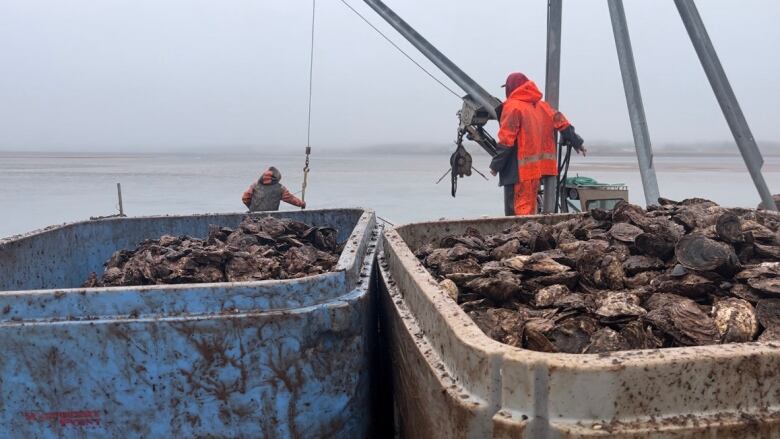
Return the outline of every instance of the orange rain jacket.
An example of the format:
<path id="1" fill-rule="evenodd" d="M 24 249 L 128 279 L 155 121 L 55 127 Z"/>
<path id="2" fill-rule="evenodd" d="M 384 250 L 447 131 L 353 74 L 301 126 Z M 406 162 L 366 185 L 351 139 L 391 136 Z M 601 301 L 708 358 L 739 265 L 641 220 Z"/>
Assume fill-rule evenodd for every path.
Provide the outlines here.
<path id="1" fill-rule="evenodd" d="M 499 143 L 507 147 L 517 146 L 517 165 L 519 176 L 519 181 L 529 181 L 538 179 L 543 176 L 552 176 L 557 175 L 557 164 L 556 147 L 554 137 L 554 130 L 565 130 L 570 124 L 564 115 L 542 100 L 542 93 L 533 81 L 528 80 L 512 91 L 503 105 L 498 136 Z"/>

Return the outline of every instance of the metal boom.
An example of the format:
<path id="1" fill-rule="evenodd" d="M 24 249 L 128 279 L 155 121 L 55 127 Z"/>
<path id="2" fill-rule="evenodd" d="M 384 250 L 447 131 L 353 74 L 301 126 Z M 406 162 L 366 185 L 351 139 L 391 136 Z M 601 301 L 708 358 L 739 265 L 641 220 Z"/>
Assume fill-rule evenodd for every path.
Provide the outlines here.
<path id="1" fill-rule="evenodd" d="M 460 132 L 467 134 L 468 138 L 476 142 L 491 155 L 496 154 L 495 142 L 491 136 L 482 128 L 488 120 L 499 118 L 502 102 L 482 87 L 421 35 L 391 9 L 380 0 L 364 0 L 368 5 L 437 67 L 463 90 L 468 94 L 463 97 L 463 107 L 458 114 L 460 119 Z"/>
<path id="2" fill-rule="evenodd" d="M 374 10 L 446 75 L 486 110 L 493 118 L 497 118 L 497 109 L 502 103 L 477 83 L 423 37 L 385 4 L 379 0 L 363 0 Z"/>

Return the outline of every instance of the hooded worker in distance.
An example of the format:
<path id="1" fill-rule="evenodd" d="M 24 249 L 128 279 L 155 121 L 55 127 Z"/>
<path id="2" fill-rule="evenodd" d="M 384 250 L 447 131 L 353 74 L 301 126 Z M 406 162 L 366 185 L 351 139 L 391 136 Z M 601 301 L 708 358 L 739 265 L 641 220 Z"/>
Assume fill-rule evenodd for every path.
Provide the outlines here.
<path id="1" fill-rule="evenodd" d="M 558 175 L 555 138 L 554 134 L 556 130 L 560 132 L 562 144 L 570 145 L 579 153 L 585 154 L 586 150 L 583 146 L 583 140 L 576 132 L 565 116 L 542 99 L 542 94 L 535 83 L 521 73 L 511 73 L 504 84 L 507 98 L 503 105 L 498 136 L 498 153 L 491 161 L 490 168 L 493 175 L 499 174 L 499 185 L 504 187 L 505 215 L 529 215 L 537 213 L 537 196 L 540 185 L 541 177 Z"/>
<path id="2" fill-rule="evenodd" d="M 281 174 L 279 170 L 272 166 L 264 172 L 258 180 L 254 183 L 243 193 L 242 200 L 244 204 L 248 207 L 250 212 L 263 211 L 275 211 L 279 209 L 280 203 L 282 201 L 301 208 L 305 209 L 306 203 L 292 194 L 288 189 L 279 183 L 281 179 Z"/>

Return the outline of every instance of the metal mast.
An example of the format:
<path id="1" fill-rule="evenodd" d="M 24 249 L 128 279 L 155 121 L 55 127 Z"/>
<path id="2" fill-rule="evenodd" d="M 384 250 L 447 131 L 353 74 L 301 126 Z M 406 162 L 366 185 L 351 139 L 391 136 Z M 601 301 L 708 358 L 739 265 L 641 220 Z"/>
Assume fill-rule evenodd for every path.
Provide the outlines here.
<path id="1" fill-rule="evenodd" d="M 546 63 L 545 95 L 545 99 L 551 106 L 557 110 L 559 106 L 560 71 L 561 59 L 561 39 L 562 17 L 562 0 L 548 0 L 547 40 Z M 555 207 L 556 194 L 561 189 L 557 187 L 557 178 L 554 176 L 547 176 L 543 178 L 544 196 L 542 210 L 545 213 L 551 213 L 555 212 Z"/>
<path id="2" fill-rule="evenodd" d="M 676 6 L 717 99 L 745 162 L 748 170 L 766 208 L 770 210 L 778 210 L 771 193 L 761 172 L 764 161 L 753 136 L 713 45 L 693 0 L 675 0 Z"/>
<path id="3" fill-rule="evenodd" d="M 647 206 L 657 205 L 660 194 L 653 162 L 653 153 L 635 63 L 622 0 L 607 0 L 608 3 L 623 83 L 634 141 L 645 198 Z"/>

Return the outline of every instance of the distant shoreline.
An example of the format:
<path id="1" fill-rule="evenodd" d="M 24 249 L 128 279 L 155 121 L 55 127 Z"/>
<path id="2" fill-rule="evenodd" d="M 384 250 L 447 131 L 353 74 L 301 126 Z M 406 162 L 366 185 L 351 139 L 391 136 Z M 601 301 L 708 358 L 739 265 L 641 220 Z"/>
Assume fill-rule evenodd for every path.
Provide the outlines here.
<path id="1" fill-rule="evenodd" d="M 23 149 L 0 149 L 0 157 L 39 157 L 65 159 L 87 158 L 96 159 L 110 158 L 114 159 L 163 156 L 206 156 L 227 155 L 240 156 L 244 155 L 303 156 L 305 147 L 298 145 L 266 145 L 234 144 L 229 146 L 213 145 L 201 145 L 190 147 L 177 147 L 164 150 L 142 145 L 136 148 L 120 148 L 113 151 L 106 151 L 94 146 L 86 146 L 80 151 L 47 150 L 42 148 Z M 317 156 L 416 156 L 431 156 L 450 155 L 455 149 L 455 144 L 426 142 L 414 143 L 405 142 L 359 146 L 325 146 L 312 145 L 312 155 Z M 704 156 L 721 157 L 740 156 L 739 149 L 733 141 L 714 141 L 710 142 L 660 143 L 654 145 L 654 155 L 661 157 L 700 157 Z M 590 156 L 599 157 L 611 156 L 618 157 L 636 155 L 632 142 L 595 141 L 587 145 Z M 780 142 L 770 141 L 757 141 L 764 157 L 780 156 Z M 476 156 L 487 156 L 486 152 L 474 142 L 464 142 L 466 149 Z"/>
<path id="2" fill-rule="evenodd" d="M 300 156 L 302 152 L 288 151 L 245 150 L 209 151 L 132 152 L 59 152 L 33 151 L 0 151 L 0 157 L 7 158 L 40 158 L 69 160 L 84 159 L 131 159 L 157 157 L 186 156 L 210 156 L 239 155 Z M 338 157 L 353 156 L 434 156 L 449 155 L 454 151 L 452 150 L 428 150 L 412 151 L 408 150 L 346 149 L 336 149 L 312 150 L 313 157 L 327 155 Z M 680 151 L 656 150 L 653 154 L 658 157 L 742 157 L 737 149 L 733 152 L 719 151 Z M 590 149 L 587 157 L 622 157 L 635 156 L 636 152 L 623 150 L 617 151 L 602 151 Z M 487 154 L 478 147 L 467 147 L 468 151 L 476 156 L 487 156 Z M 780 152 L 765 152 L 761 153 L 765 157 L 780 157 Z"/>

